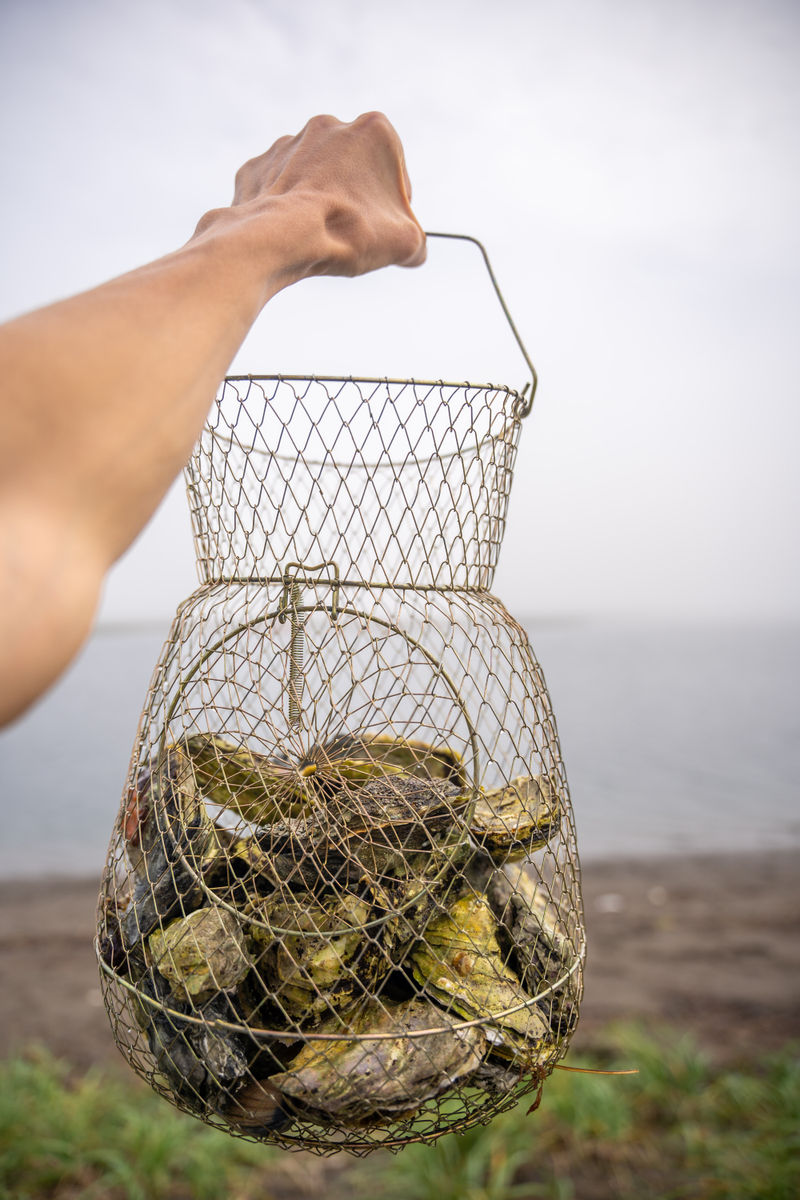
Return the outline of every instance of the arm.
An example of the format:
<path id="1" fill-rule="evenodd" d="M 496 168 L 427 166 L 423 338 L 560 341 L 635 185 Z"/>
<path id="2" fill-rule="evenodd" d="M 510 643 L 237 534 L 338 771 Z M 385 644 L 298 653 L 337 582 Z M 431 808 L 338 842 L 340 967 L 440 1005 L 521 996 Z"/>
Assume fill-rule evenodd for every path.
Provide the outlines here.
<path id="1" fill-rule="evenodd" d="M 188 244 L 167 257 L 73 298 L 0 326 L 2 437 L 0 441 L 0 724 L 25 709 L 67 666 L 89 631 L 105 572 L 141 530 L 191 453 L 222 376 L 262 307 L 279 290 L 307 276 L 322 274 L 356 275 L 388 264 L 416 265 L 424 260 L 424 236 L 410 208 L 410 188 L 398 137 L 385 117 L 373 112 L 346 126 L 331 117 L 315 117 L 296 138 L 284 138 L 238 171 L 232 206 L 205 214 Z"/>

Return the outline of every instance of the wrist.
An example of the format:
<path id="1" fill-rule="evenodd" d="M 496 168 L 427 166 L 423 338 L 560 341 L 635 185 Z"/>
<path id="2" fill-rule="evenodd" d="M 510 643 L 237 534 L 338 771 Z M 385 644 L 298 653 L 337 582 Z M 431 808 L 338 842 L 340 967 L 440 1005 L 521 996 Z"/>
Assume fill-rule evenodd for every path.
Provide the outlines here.
<path id="1" fill-rule="evenodd" d="M 333 240 L 327 232 L 325 219 L 320 210 L 319 196 L 306 197 L 295 191 L 290 195 L 278 194 L 249 203 L 211 210 L 202 217 L 186 248 L 195 248 L 218 257 L 241 281 L 244 288 L 252 291 L 260 308 L 277 292 L 308 275 L 320 273 L 332 250 Z"/>

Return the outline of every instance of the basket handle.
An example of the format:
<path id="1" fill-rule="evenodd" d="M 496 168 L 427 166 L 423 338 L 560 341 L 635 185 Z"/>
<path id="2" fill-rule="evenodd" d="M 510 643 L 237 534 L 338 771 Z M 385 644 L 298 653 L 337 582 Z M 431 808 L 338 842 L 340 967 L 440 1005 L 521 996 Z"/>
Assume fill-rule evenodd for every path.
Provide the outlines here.
<path id="1" fill-rule="evenodd" d="M 496 294 L 509 325 L 529 369 L 532 377 L 531 383 L 526 383 L 520 394 L 524 401 L 524 406 L 521 411 L 521 417 L 526 417 L 531 411 L 538 381 L 537 373 L 511 316 L 497 281 L 486 250 L 482 243 L 476 238 L 470 235 L 440 232 L 429 232 L 425 231 L 425 238 L 444 238 L 468 241 L 477 246 L 481 253 Z"/>

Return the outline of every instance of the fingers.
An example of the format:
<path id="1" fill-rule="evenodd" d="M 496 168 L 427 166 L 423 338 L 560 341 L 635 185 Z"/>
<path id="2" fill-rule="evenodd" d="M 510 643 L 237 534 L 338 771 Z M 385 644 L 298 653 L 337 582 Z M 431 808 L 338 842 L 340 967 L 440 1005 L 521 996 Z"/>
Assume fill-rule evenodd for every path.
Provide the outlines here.
<path id="1" fill-rule="evenodd" d="M 238 208 L 242 217 L 257 217 L 259 209 L 278 195 L 290 202 L 317 208 L 321 230 L 336 230 L 337 246 L 329 253 L 309 247 L 309 260 L 317 261 L 320 273 L 357 274 L 393 263 L 409 266 L 420 265 L 426 257 L 425 236 L 411 208 L 411 183 L 400 138 L 385 114 L 370 110 L 347 124 L 328 114 L 313 116 L 296 135 L 280 137 L 266 152 L 244 164 L 237 173 L 232 209 Z"/>

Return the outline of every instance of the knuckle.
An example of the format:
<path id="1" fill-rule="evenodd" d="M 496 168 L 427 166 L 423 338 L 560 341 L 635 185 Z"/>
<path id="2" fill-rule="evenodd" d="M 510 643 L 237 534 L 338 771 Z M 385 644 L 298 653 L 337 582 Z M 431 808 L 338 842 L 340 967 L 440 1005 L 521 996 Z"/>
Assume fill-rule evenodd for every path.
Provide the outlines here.
<path id="1" fill-rule="evenodd" d="M 255 168 L 256 159 L 250 159 L 239 167 L 235 174 L 235 185 L 239 187 L 247 182 L 252 175 Z"/>
<path id="2" fill-rule="evenodd" d="M 341 124 L 339 120 L 330 114 L 319 114 L 309 119 L 306 125 L 305 129 L 323 130 L 328 129 Z"/>
<path id="3" fill-rule="evenodd" d="M 360 115 L 353 124 L 381 127 L 385 129 L 392 129 L 391 125 L 386 116 L 381 112 L 377 110 L 370 110 Z"/>

